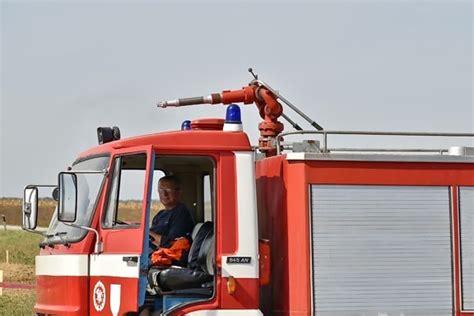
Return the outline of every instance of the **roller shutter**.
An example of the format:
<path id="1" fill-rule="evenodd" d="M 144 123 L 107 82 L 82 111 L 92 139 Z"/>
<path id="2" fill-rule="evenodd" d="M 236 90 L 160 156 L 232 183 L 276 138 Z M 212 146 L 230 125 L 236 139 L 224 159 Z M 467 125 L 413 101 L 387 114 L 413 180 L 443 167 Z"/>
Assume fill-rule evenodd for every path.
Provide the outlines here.
<path id="1" fill-rule="evenodd" d="M 461 263 L 462 271 L 461 269 L 462 283 L 462 297 L 463 309 L 465 310 L 474 311 L 474 188 L 470 187 L 462 187 L 460 190 L 460 217 L 461 239 Z"/>
<path id="2" fill-rule="evenodd" d="M 367 186 L 333 186 L 311 185 L 313 293 L 313 311 L 316 316 L 370 316 L 453 315 L 453 310 L 449 187 Z"/>

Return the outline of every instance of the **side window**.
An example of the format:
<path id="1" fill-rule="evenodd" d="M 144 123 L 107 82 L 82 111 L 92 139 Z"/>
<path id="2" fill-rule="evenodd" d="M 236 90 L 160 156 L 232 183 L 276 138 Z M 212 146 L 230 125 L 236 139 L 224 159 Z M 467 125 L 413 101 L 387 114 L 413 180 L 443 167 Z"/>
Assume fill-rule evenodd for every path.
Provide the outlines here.
<path id="1" fill-rule="evenodd" d="M 139 227 L 141 222 L 142 216 L 143 199 L 146 176 L 146 154 L 136 154 L 117 157 L 114 159 L 112 181 L 105 215 L 103 223 L 103 227 L 112 228 Z"/>

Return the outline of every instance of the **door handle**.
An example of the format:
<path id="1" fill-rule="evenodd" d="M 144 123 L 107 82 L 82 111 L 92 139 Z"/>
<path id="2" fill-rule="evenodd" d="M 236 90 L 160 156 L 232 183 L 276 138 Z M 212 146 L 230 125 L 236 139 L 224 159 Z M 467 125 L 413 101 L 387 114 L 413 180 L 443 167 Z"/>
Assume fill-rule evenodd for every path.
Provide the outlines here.
<path id="1" fill-rule="evenodd" d="M 138 263 L 138 256 L 124 256 L 123 259 L 124 262 L 131 263 Z"/>

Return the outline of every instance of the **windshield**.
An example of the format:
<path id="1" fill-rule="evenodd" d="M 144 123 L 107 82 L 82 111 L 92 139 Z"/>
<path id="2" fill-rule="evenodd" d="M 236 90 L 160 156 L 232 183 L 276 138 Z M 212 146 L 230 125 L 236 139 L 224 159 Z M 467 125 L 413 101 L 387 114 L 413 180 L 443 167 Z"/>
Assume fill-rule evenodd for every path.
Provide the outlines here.
<path id="1" fill-rule="evenodd" d="M 105 175 L 102 171 L 106 169 L 109 161 L 109 157 L 96 157 L 80 161 L 74 164 L 71 171 L 78 171 L 82 170 L 93 171 L 97 171 L 98 173 L 77 174 L 77 216 L 74 224 L 89 227 L 91 222 L 92 216 L 95 209 Z M 43 242 L 48 244 L 57 243 L 71 243 L 76 242 L 83 238 L 87 232 L 86 230 L 69 226 L 57 220 L 57 207 L 49 226 L 47 233 L 48 237 Z"/>

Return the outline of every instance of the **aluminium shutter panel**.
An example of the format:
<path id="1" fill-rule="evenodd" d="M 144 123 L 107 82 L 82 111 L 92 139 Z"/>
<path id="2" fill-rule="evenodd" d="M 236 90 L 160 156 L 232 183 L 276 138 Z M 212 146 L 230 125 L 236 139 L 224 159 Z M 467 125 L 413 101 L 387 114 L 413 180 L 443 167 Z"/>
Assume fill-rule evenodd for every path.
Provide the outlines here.
<path id="1" fill-rule="evenodd" d="M 369 316 L 452 315 L 452 283 L 449 188 L 445 187 L 387 186 L 361 186 L 311 185 L 313 272 L 313 309 L 317 316 Z"/>
<path id="2" fill-rule="evenodd" d="M 461 241 L 461 259 L 462 299 L 463 309 L 473 311 L 474 309 L 474 187 L 460 187 L 460 219 Z"/>

